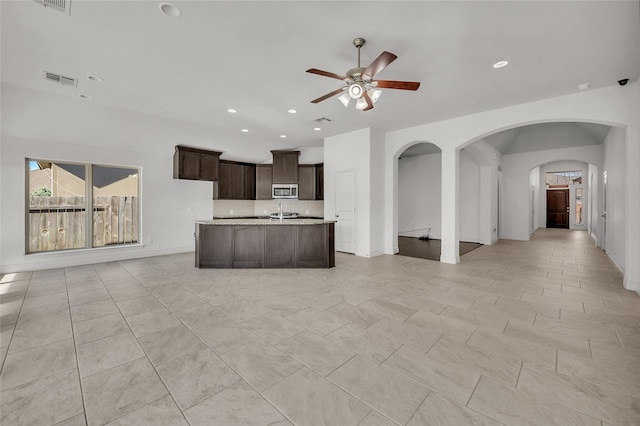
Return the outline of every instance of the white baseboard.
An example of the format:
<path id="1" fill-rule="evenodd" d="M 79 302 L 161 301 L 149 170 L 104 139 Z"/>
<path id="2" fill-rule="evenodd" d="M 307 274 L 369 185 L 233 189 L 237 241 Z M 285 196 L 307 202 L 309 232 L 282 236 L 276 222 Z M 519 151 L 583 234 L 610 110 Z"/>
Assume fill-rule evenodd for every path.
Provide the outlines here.
<path id="1" fill-rule="evenodd" d="M 608 256 L 624 276 L 625 270 L 624 272 L 624 268 L 622 265 L 615 256 L 611 253 L 607 253 Z"/>
<path id="2" fill-rule="evenodd" d="M 458 255 L 457 257 L 453 256 L 442 256 L 441 254 L 440 258 L 440 262 L 450 264 L 456 264 L 460 263 L 460 258 Z"/>
<path id="3" fill-rule="evenodd" d="M 530 240 L 530 236 L 526 234 L 524 235 L 502 235 L 498 238 L 508 240 L 524 241 L 528 241 Z"/>

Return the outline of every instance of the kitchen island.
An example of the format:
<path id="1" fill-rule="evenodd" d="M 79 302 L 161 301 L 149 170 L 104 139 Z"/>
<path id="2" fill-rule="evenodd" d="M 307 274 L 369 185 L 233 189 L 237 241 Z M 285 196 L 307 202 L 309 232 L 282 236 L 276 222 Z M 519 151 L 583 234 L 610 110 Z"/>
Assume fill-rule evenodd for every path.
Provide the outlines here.
<path id="1" fill-rule="evenodd" d="M 195 264 L 197 268 L 330 268 L 335 266 L 334 222 L 321 219 L 256 219 L 252 218 L 240 219 L 219 219 L 196 221 L 195 237 L 196 241 Z"/>

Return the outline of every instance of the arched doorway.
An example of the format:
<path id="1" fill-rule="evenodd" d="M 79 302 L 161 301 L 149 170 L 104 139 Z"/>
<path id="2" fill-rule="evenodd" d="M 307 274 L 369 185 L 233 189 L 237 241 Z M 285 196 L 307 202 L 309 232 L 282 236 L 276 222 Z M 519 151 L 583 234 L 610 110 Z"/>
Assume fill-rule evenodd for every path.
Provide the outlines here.
<path id="1" fill-rule="evenodd" d="M 441 149 L 434 144 L 425 142 L 420 142 L 407 147 L 398 157 L 398 249 L 400 255 L 423 258 L 437 261 L 440 257 L 441 220 Z"/>

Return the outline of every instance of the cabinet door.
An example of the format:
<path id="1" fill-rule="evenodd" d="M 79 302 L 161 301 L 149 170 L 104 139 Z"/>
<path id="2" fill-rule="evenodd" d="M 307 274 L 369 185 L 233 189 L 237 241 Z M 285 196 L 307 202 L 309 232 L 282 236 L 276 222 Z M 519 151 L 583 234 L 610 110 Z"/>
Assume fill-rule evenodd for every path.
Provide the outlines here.
<path id="1" fill-rule="evenodd" d="M 230 164 L 230 197 L 228 198 L 239 200 L 244 199 L 245 189 L 245 183 L 244 166 L 239 164 Z"/>
<path id="2" fill-rule="evenodd" d="M 319 268 L 328 267 L 330 259 L 328 259 L 329 252 L 327 248 L 328 238 L 329 237 L 326 225 L 301 225 L 297 226 L 296 239 L 296 267 L 301 268 Z"/>
<path id="3" fill-rule="evenodd" d="M 265 241 L 264 226 L 252 225 L 247 226 L 234 226 L 233 263 L 233 268 L 264 268 L 264 257 Z"/>
<path id="4" fill-rule="evenodd" d="M 272 171 L 273 169 L 271 165 L 256 165 L 256 200 L 272 200 Z"/>
<path id="5" fill-rule="evenodd" d="M 323 200 L 324 196 L 324 168 L 323 164 L 317 164 L 316 167 L 316 173 L 315 200 Z"/>
<path id="6" fill-rule="evenodd" d="M 290 153 L 279 153 L 273 155 L 273 183 L 298 183 L 298 152 L 294 152 Z"/>
<path id="7" fill-rule="evenodd" d="M 244 170 L 245 177 L 244 178 L 244 199 L 249 200 L 254 200 L 255 198 L 256 174 L 256 170 L 255 166 L 245 165 Z"/>
<path id="8" fill-rule="evenodd" d="M 180 179 L 200 180 L 200 154 L 194 152 L 184 151 L 179 151 L 179 170 L 178 174 Z"/>
<path id="9" fill-rule="evenodd" d="M 215 155 L 209 154 L 200 154 L 200 180 L 213 181 L 219 180 L 219 157 Z"/>
<path id="10" fill-rule="evenodd" d="M 230 185 L 231 179 L 231 164 L 227 163 L 220 163 L 219 172 L 218 197 L 220 199 L 227 199 L 231 198 L 231 189 Z"/>
<path id="11" fill-rule="evenodd" d="M 295 245 L 296 239 L 296 226 L 286 225 L 276 225 L 272 226 L 265 226 L 265 268 L 296 268 L 295 258 L 296 259 Z"/>
<path id="12" fill-rule="evenodd" d="M 298 175 L 298 198 L 301 200 L 313 200 L 315 197 L 315 180 L 316 178 L 315 167 L 311 165 L 303 165 L 299 166 Z"/>
<path id="13" fill-rule="evenodd" d="M 202 268 L 228 268 L 232 267 L 233 231 L 233 226 L 229 225 L 207 225 L 199 224 L 197 229 L 196 246 L 196 266 Z"/>

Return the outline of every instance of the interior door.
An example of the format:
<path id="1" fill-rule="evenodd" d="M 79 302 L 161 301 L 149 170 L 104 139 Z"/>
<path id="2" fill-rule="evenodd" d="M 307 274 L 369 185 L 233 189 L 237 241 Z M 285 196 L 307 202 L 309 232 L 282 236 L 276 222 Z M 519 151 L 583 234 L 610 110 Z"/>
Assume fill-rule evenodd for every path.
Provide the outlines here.
<path id="1" fill-rule="evenodd" d="M 569 201 L 569 189 L 556 189 L 552 190 L 547 190 L 547 228 L 564 228 L 569 229 L 570 206 Z"/>
<path id="2" fill-rule="evenodd" d="M 336 211 L 335 215 L 336 219 L 335 232 L 335 247 L 336 251 L 351 253 L 355 253 L 355 205 L 356 196 L 355 189 L 356 171 L 344 171 L 342 172 L 337 172 L 335 176 Z"/>

